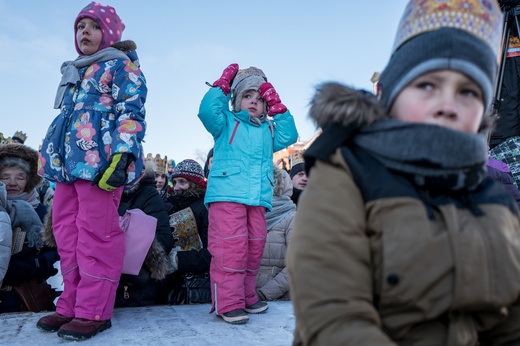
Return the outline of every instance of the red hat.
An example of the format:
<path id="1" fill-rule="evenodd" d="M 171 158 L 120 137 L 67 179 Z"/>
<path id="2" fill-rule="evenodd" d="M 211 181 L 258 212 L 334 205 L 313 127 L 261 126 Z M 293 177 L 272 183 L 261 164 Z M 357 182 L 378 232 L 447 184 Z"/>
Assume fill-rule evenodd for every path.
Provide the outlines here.
<path id="1" fill-rule="evenodd" d="M 204 173 L 202 168 L 200 164 L 194 160 L 190 159 L 185 159 L 179 163 L 175 166 L 172 172 L 171 178 L 172 180 L 177 177 L 181 177 L 193 182 L 198 185 L 202 187 L 206 187 L 206 182 L 204 178 Z"/>

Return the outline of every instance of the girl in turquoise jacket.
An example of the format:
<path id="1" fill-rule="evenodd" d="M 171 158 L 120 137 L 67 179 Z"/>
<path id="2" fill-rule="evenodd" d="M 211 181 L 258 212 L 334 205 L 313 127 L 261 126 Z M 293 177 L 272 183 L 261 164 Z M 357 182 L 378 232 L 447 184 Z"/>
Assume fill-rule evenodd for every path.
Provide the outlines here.
<path id="1" fill-rule="evenodd" d="M 210 271 L 212 290 L 213 310 L 228 323 L 240 324 L 248 322 L 247 313 L 264 313 L 268 307 L 266 303 L 259 301 L 255 291 L 256 277 L 262 256 L 266 235 L 265 209 L 271 210 L 271 205 L 273 186 L 273 152 L 286 148 L 297 140 L 298 135 L 293 117 L 281 101 L 278 94 L 260 69 L 252 67 L 238 71 L 238 64 L 230 64 L 204 97 L 201 103 L 198 116 L 215 141 L 213 163 L 209 175 L 205 203 L 209 209 L 208 248 L 212 256 Z M 231 100 L 232 110 L 228 107 Z"/>

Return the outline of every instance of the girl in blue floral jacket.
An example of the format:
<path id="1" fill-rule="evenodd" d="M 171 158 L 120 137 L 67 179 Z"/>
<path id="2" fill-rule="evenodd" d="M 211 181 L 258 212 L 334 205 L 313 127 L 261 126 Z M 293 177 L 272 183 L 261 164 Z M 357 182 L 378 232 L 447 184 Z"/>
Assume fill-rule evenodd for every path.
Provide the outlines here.
<path id="1" fill-rule="evenodd" d="M 61 269 L 64 281 L 64 290 L 58 301 L 55 314 L 41 318 L 38 323 L 39 328 L 48 331 L 58 331 L 58 336 L 68 339 L 79 340 L 89 338 L 110 327 L 116 291 L 123 266 L 124 246 L 124 234 L 119 225 L 118 207 L 124 185 L 135 183 L 140 176 L 144 165 L 141 143 L 146 129 L 144 105 L 147 93 L 146 81 L 140 69 L 135 52 L 135 44 L 131 41 L 119 42 L 125 26 L 112 7 L 93 2 L 81 10 L 75 21 L 75 45 L 79 56 L 76 60 L 64 62 L 61 67 L 62 77 L 54 105 L 61 110 L 50 126 L 42 145 L 40 156 L 40 172 L 46 179 L 57 182 L 53 206 L 53 228 L 61 260 Z"/>

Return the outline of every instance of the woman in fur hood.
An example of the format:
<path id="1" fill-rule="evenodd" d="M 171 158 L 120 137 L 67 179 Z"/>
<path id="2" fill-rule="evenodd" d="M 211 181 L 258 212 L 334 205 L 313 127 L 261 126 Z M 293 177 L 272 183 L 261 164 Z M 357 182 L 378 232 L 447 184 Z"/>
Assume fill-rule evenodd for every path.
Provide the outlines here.
<path id="1" fill-rule="evenodd" d="M 44 281 L 57 272 L 53 264 L 59 260 L 57 250 L 44 246 L 41 232 L 43 228 L 42 220 L 47 212 L 47 208 L 40 203 L 35 188 L 42 180 L 37 174 L 37 167 L 38 153 L 33 149 L 22 144 L 6 144 L 0 146 L 0 180 L 1 184 L 0 193 L 1 206 L 8 212 L 11 224 L 9 237 L 12 241 L 12 247 L 8 253 L 0 254 L 0 258 L 5 256 L 9 259 L 5 277 L 0 276 L 0 283 L 3 277 L 3 285 L 0 289 L 0 313 L 24 311 L 35 307 L 24 306 L 22 298 L 13 287 L 19 287 L 34 279 L 38 281 Z M 41 302 L 41 306 L 45 305 L 49 310 L 54 308 L 52 302 Z"/>

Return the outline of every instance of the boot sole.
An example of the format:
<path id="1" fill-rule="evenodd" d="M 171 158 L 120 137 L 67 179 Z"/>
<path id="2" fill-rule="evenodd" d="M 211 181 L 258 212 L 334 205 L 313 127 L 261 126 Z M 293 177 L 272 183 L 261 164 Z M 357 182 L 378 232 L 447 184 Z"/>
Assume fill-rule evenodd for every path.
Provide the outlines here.
<path id="1" fill-rule="evenodd" d="M 43 331 L 48 332 L 56 332 L 58 331 L 60 327 L 56 327 L 44 324 L 38 323 L 37 324 L 37 328 Z"/>
<path id="2" fill-rule="evenodd" d="M 244 310 L 246 313 L 253 314 L 259 314 L 266 313 L 269 307 L 268 304 L 267 306 L 260 308 L 256 309 L 252 309 L 244 308 Z"/>
<path id="3" fill-rule="evenodd" d="M 221 318 L 226 322 L 232 324 L 245 324 L 247 323 L 249 319 L 247 316 L 243 317 L 235 318 L 231 317 L 226 317 L 222 315 L 216 315 Z"/>

